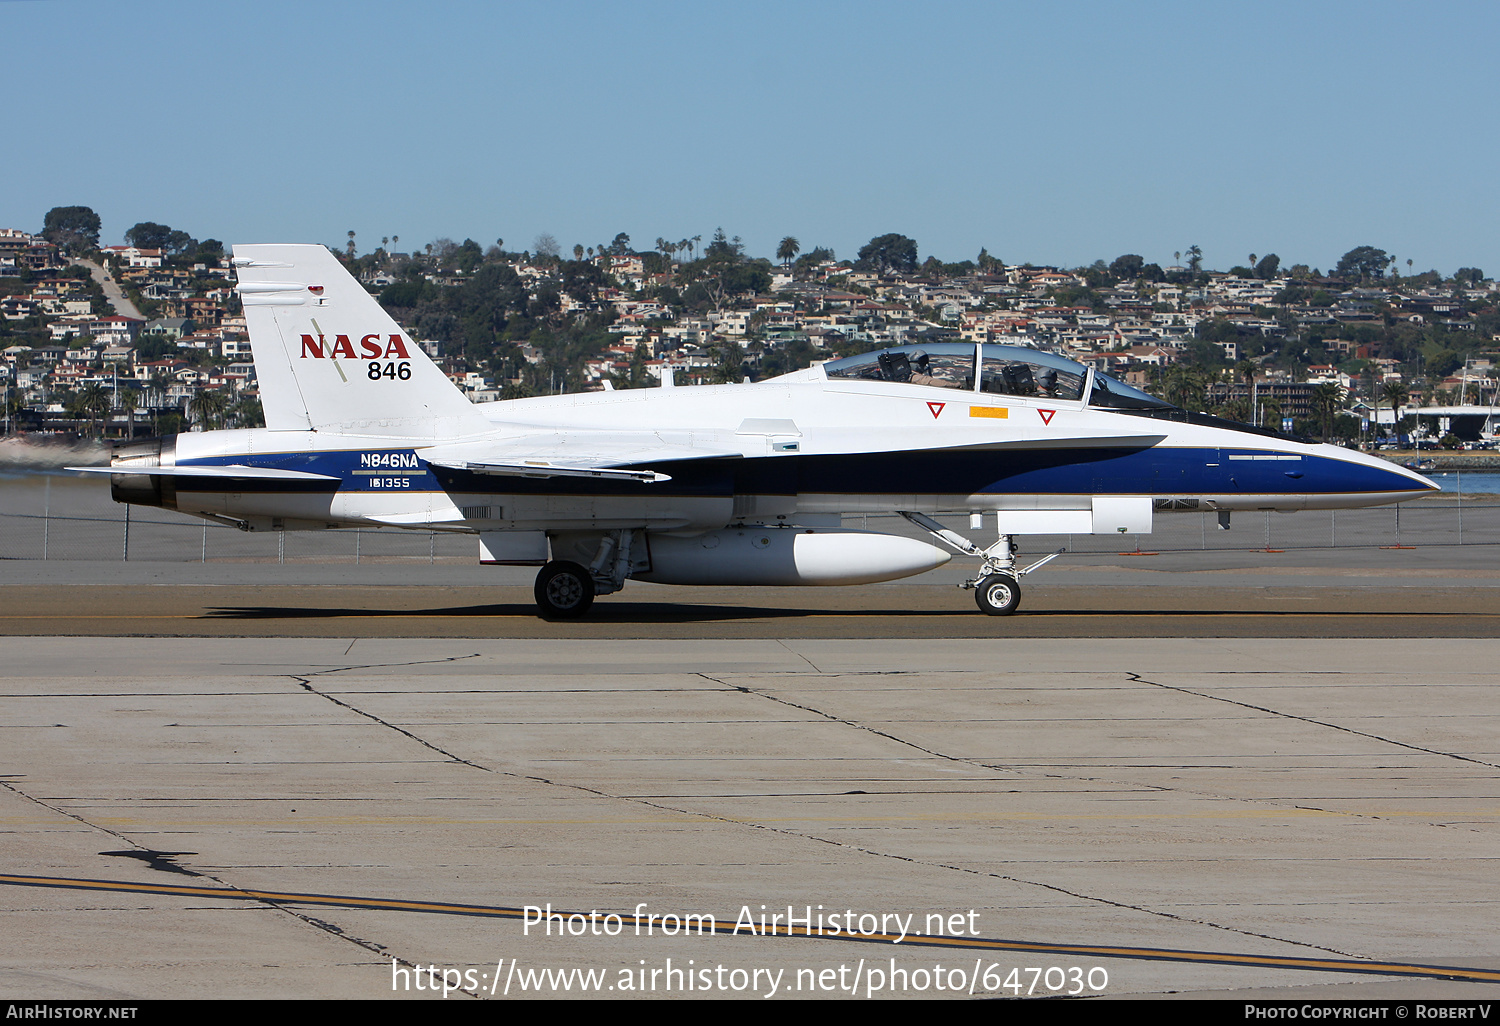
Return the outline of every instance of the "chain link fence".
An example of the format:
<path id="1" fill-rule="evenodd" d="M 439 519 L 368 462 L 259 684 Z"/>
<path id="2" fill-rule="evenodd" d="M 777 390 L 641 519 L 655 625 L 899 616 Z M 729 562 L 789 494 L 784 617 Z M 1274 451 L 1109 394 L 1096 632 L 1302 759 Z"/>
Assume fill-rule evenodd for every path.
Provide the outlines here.
<path id="1" fill-rule="evenodd" d="M 223 562 L 374 563 L 472 565 L 478 561 L 478 543 L 474 535 L 392 529 L 268 532 L 245 532 L 165 510 L 114 503 L 106 481 L 48 474 L 0 479 L 0 560 L 99 560 L 157 562 Z"/>
<path id="2" fill-rule="evenodd" d="M 169 511 L 114 503 L 105 481 L 56 473 L 0 477 L 0 559 L 171 562 L 239 562 L 356 563 L 474 565 L 478 557 L 477 539 L 472 535 L 390 528 L 312 532 L 243 532 Z M 1401 545 L 1500 545 L 1500 495 L 1466 496 L 1449 493 L 1393 507 L 1296 513 L 1236 512 L 1229 531 L 1219 529 L 1215 513 L 1166 513 L 1156 516 L 1151 536 L 1040 536 L 1035 542 L 1079 553 L 1111 553 L 1138 548 L 1161 552 L 1199 550 L 1374 548 Z M 910 535 L 915 530 L 894 514 L 845 517 L 843 526 Z M 969 532 L 967 517 L 949 517 L 948 525 L 984 544 L 993 533 L 993 519 L 987 517 L 985 531 Z"/>

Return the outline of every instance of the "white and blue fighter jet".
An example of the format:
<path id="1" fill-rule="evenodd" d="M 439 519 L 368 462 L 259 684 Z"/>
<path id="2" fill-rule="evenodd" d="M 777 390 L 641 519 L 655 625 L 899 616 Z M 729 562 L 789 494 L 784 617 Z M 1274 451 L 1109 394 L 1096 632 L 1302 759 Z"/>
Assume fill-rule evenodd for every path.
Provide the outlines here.
<path id="1" fill-rule="evenodd" d="M 1325 509 L 1379 505 L 1429 495 L 1437 486 L 1416 473 L 1347 449 L 1297 440 L 1174 407 L 1082 364 L 1025 347 L 964 343 L 899 347 L 841 359 L 758 383 L 620 390 L 472 404 L 324 246 L 248 245 L 233 248 L 267 425 L 264 429 L 203 431 L 120 445 L 107 469 L 116 501 L 173 509 L 248 531 L 385 527 L 475 534 L 482 563 L 540 566 L 534 594 L 544 617 L 576 617 L 630 579 L 673 584 L 834 585 L 869 583 L 915 575 L 948 562 L 953 551 L 980 561 L 969 582 L 983 613 L 1008 615 L 1019 606 L 1019 579 L 1047 560 L 1022 568 L 1014 559 L 1013 535 L 1148 533 L 1155 513 L 1214 510 L 1225 527 L 1231 511 Z M 842 515 L 899 512 L 942 544 L 839 527 Z M 991 522 L 998 538 L 984 546 L 942 526 L 932 514 L 968 513 L 972 530 Z"/>

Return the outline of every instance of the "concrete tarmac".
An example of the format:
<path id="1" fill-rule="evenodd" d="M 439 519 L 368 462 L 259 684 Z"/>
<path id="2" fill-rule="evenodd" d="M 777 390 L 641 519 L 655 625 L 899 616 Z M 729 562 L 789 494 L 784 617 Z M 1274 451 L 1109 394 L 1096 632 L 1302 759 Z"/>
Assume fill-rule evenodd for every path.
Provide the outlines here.
<path id="1" fill-rule="evenodd" d="M 865 638 L 726 637 L 687 638 L 15 637 L 0 638 L 0 909 L 0 994 L 8 998 L 391 997 L 432 997 L 430 966 L 479 998 L 565 993 L 531 973 L 596 970 L 602 995 L 697 995 L 855 996 L 1081 993 L 1126 996 L 1493 998 L 1499 973 L 1496 787 L 1500 765 L 1493 673 L 1500 642 L 1473 638 Z M 886 934 L 866 940 L 750 934 L 765 915 L 823 915 Z M 550 903 L 554 910 L 641 918 L 572 920 L 583 936 L 527 933 L 519 910 Z M 714 914 L 717 935 L 663 935 L 660 918 Z"/>
<path id="2" fill-rule="evenodd" d="M 580 622 L 548 623 L 534 616 L 528 570 L 456 565 L 451 556 L 389 556 L 366 562 L 0 560 L 0 998 L 433 997 L 448 969 L 452 999 L 578 994 L 590 979 L 531 974 L 593 971 L 602 996 L 1016 996 L 1077 992 L 1108 997 L 1493 998 L 1500 975 L 1497 815 L 1500 562 L 1471 514 L 1460 532 L 1405 535 L 1415 550 L 1359 546 L 1317 544 L 1331 523 L 1293 518 L 1295 551 L 1186 547 L 1127 557 L 1101 539 L 1026 579 L 1020 616 L 985 618 L 955 584 L 970 567 L 958 563 L 911 581 L 849 589 L 673 588 L 632 583 Z M 869 937 L 759 935 L 763 914 L 848 918 Z M 579 936 L 527 932 L 523 909 L 548 905 L 581 918 Z M 682 936 L 677 917 L 715 915 L 717 934 Z"/>
<path id="3" fill-rule="evenodd" d="M 631 583 L 623 593 L 598 600 L 586 619 L 549 622 L 538 618 L 529 586 L 362 585 L 18 585 L 0 589 L 0 635 L 206 637 L 478 638 L 600 639 L 881 638 L 925 642 L 948 638 L 1323 637 L 1327 638 L 1492 637 L 1500 633 L 1500 589 L 1427 586 L 1377 578 L 1377 585 L 1361 587 L 1310 587 L 1296 578 L 1214 586 L 1183 577 L 1176 587 L 1141 584 L 1089 587 L 1049 584 L 1024 585 L 1022 610 L 1012 617 L 987 617 L 978 612 L 971 593 L 949 585 L 913 585 L 835 589 L 777 588 L 680 588 Z"/>

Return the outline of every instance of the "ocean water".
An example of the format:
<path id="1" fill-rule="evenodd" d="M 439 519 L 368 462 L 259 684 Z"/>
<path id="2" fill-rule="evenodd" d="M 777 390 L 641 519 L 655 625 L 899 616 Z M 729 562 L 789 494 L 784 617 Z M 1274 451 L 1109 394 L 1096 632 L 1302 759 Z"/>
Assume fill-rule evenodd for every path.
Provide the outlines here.
<path id="1" fill-rule="evenodd" d="M 1424 474 L 1438 484 L 1444 493 L 1479 494 L 1500 494 L 1500 473 L 1493 471 L 1443 471 Z"/>

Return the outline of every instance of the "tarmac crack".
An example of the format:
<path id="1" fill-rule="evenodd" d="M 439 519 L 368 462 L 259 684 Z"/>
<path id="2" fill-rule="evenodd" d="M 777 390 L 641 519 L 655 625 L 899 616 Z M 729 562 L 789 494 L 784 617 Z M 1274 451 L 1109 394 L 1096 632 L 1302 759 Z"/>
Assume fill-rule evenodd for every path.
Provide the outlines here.
<path id="1" fill-rule="evenodd" d="M 1279 717 L 1298 721 L 1346 733 L 1413 751 L 1457 760 L 1494 769 L 1500 769 L 1500 765 L 1479 759 L 1416 745 L 1331 722 L 1274 709 L 1226 697 L 1195 691 L 1189 688 L 1149 680 L 1133 672 L 1126 671 L 1128 678 L 1133 681 L 1170 691 L 1218 702 Z"/>
<path id="2" fill-rule="evenodd" d="M 817 673 L 821 674 L 823 671 L 818 667 L 804 654 L 793 649 L 786 644 L 785 640 L 778 638 L 777 643 L 785 650 L 803 661 Z"/>
<path id="3" fill-rule="evenodd" d="M 348 934 L 343 928 L 250 892 L 219 876 L 183 865 L 161 856 L 181 856 L 195 853 L 167 853 L 154 851 L 126 835 L 36 797 L 15 786 L 13 782 L 0 779 L 1 787 L 54 813 L 73 820 L 88 828 L 108 835 L 129 846 L 133 851 L 99 852 L 105 856 L 125 856 L 141 860 L 148 868 L 173 872 L 199 879 L 208 880 L 263 906 L 285 914 L 304 923 L 377 954 L 386 955 L 390 952 L 381 944 Z M 416 964 L 397 958 L 399 962 L 411 966 Z"/>
<path id="4" fill-rule="evenodd" d="M 707 817 L 827 844 L 871 856 L 1041 888 L 1081 900 L 1188 924 L 1202 926 L 1242 936 L 1283 943 L 1353 958 L 1359 955 L 1323 945 L 1266 934 L 1204 919 L 1191 917 L 1075 891 L 1058 885 L 995 872 L 967 868 L 869 848 L 810 833 L 725 817 Z M 740 692 L 811 713 L 833 722 L 859 729 L 943 760 L 997 772 L 1019 773 L 1019 771 L 950 755 L 926 748 L 882 730 L 745 686 L 729 683 L 700 672 L 699 676 Z M 1038 774 L 1046 778 L 1092 780 L 1100 779 L 1057 774 Z M 1161 792 L 1172 790 L 1156 785 L 1146 785 Z"/>
<path id="5" fill-rule="evenodd" d="M 491 768 L 480 765 L 446 750 L 411 731 L 331 695 L 314 687 L 309 679 L 294 675 L 287 675 L 306 691 L 391 730 L 396 732 L 455 763 L 466 765 L 484 772 L 497 772 Z"/>
<path id="6" fill-rule="evenodd" d="M 725 681 L 699 671 L 698 676 L 744 694 L 751 695 L 788 707 L 813 714 L 829 721 L 867 732 L 913 749 L 931 757 L 993 772 L 1017 772 L 1005 768 L 988 765 L 977 761 L 949 755 L 920 745 L 883 730 L 803 704 L 792 701 L 754 688 Z"/>

